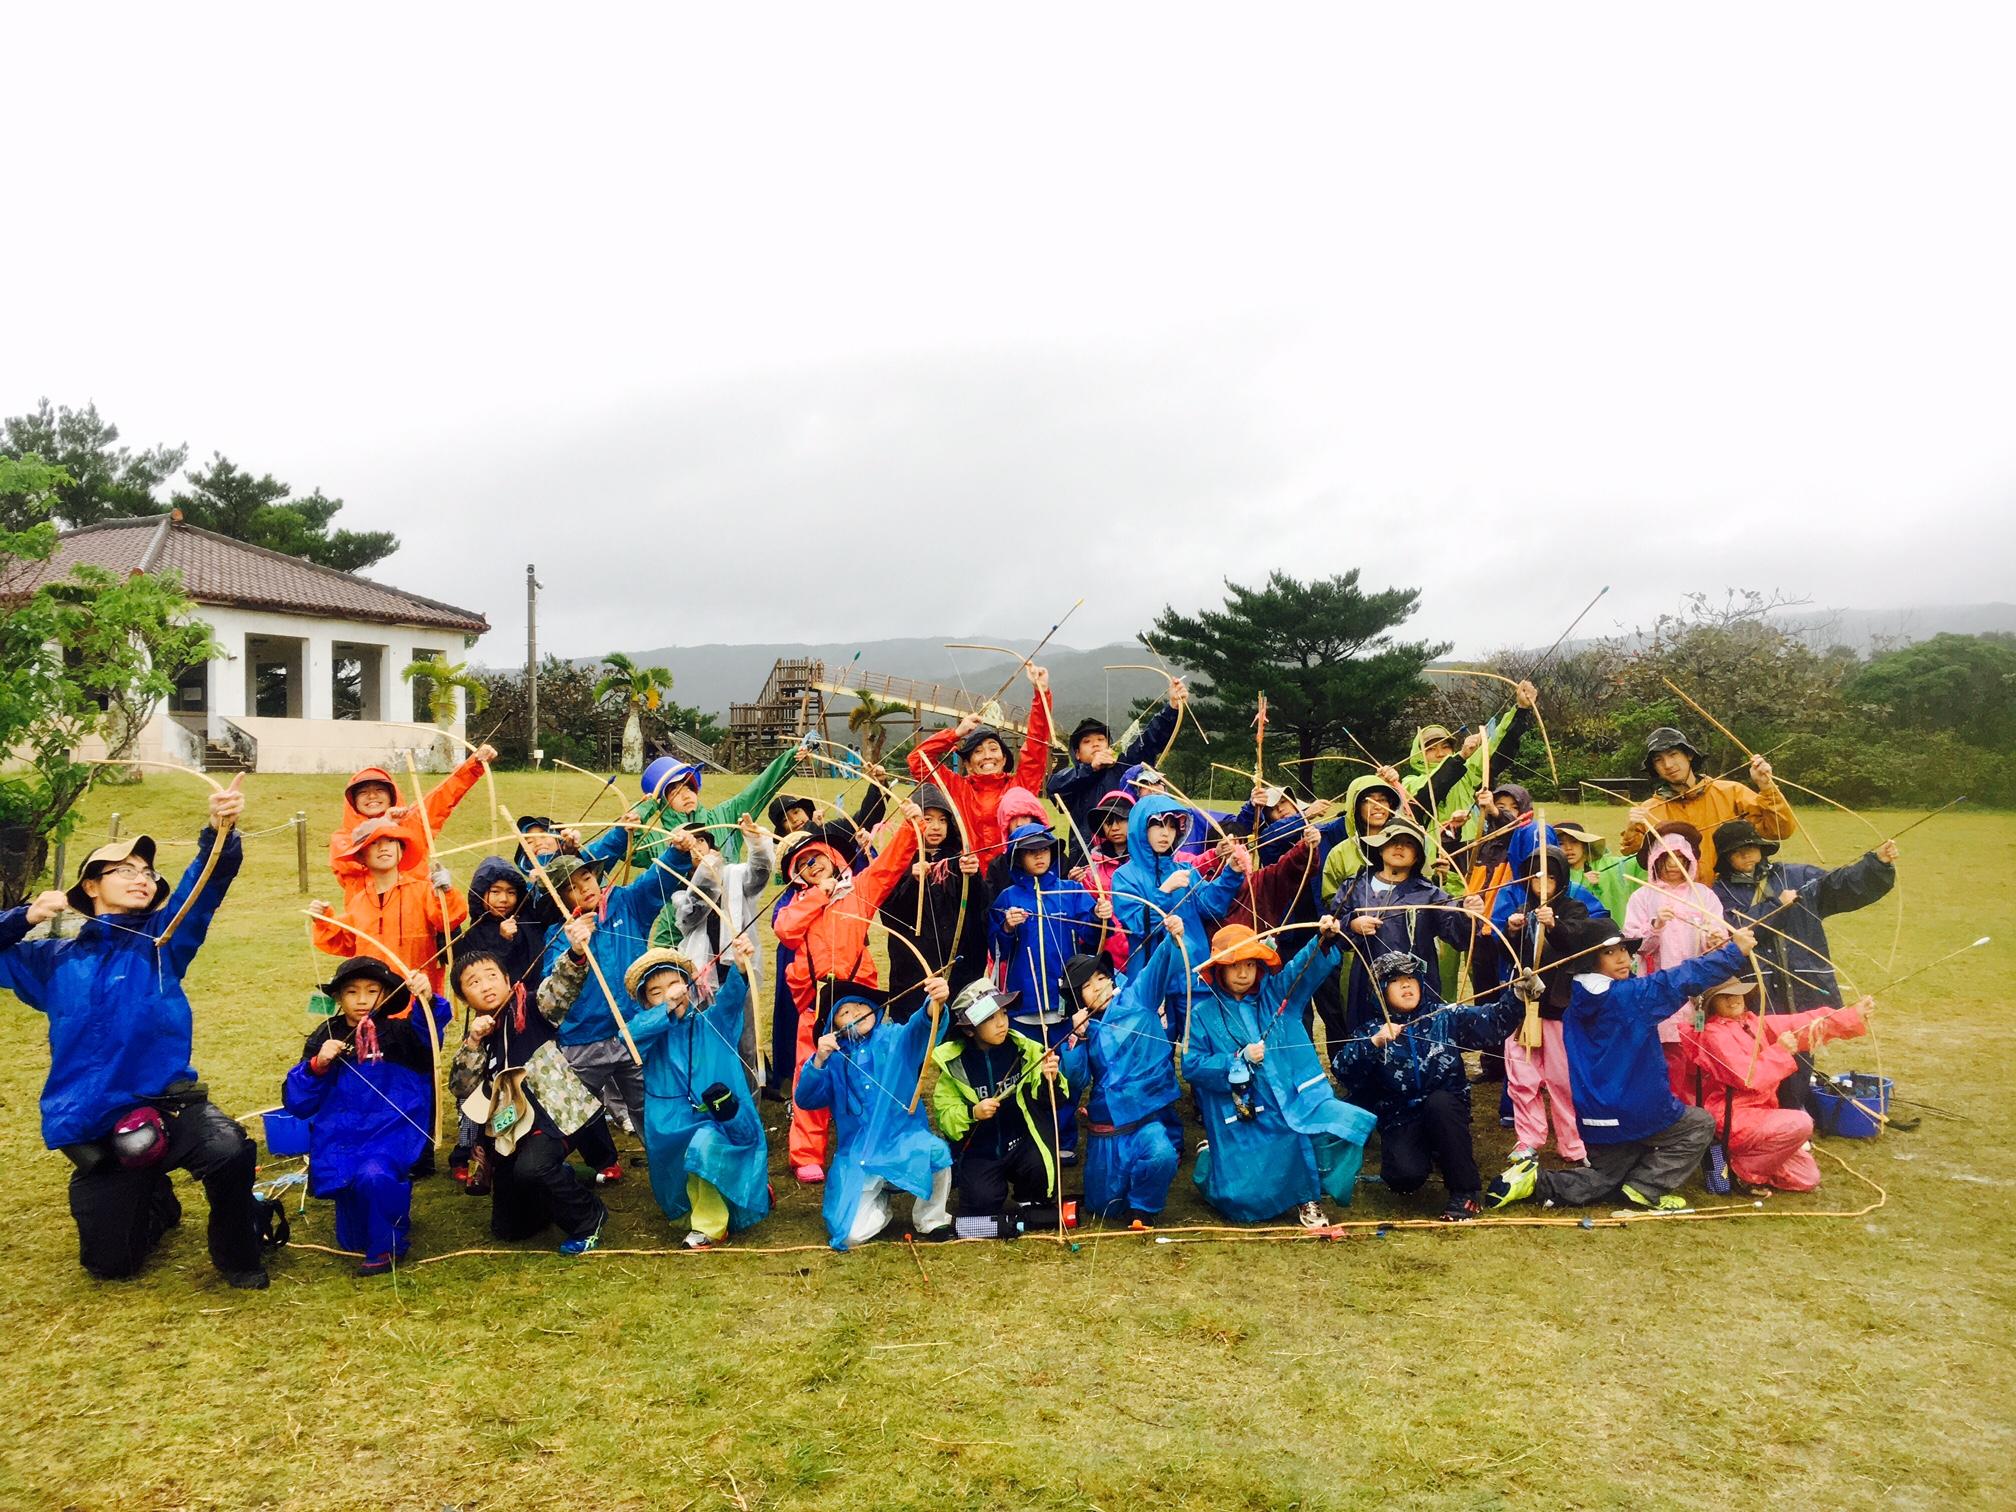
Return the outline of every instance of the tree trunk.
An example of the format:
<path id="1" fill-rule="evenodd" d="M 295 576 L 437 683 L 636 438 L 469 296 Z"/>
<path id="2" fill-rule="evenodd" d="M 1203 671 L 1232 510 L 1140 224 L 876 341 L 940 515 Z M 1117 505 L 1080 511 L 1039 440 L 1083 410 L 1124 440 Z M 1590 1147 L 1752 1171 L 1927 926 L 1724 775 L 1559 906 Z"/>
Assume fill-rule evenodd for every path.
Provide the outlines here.
<path id="1" fill-rule="evenodd" d="M 641 773 L 643 766 L 643 738 L 638 710 L 632 706 L 624 726 L 621 755 L 621 769 L 627 773 Z"/>
<path id="2" fill-rule="evenodd" d="M 0 907 L 13 908 L 26 901 L 48 860 L 48 837 L 36 833 L 27 825 L 0 825 Z M 57 887 L 62 885 L 60 879 L 52 879 Z"/>

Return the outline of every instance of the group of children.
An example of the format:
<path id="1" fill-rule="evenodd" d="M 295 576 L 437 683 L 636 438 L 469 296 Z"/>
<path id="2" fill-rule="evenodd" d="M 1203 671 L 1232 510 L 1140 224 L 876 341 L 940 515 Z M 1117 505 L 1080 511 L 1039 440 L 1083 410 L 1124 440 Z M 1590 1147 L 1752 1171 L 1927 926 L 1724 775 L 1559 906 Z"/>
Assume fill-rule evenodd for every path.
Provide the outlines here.
<path id="1" fill-rule="evenodd" d="M 1747 784 L 1697 776 L 1698 753 L 1676 729 L 1654 731 L 1645 759 L 1654 794 L 1632 810 L 1616 856 L 1593 830 L 1542 822 L 1523 786 L 1489 780 L 1514 762 L 1535 690 L 1479 732 L 1420 731 L 1408 764 L 1353 781 L 1339 813 L 1263 782 L 1233 814 L 1199 808 L 1155 768 L 1183 713 L 1183 684 L 1123 749 L 1100 720 L 1080 721 L 1054 774 L 1047 673 L 1032 664 L 1029 718 L 1020 742 L 971 715 L 914 747 L 906 796 L 878 766 L 857 770 L 873 791 L 853 815 L 783 791 L 813 741 L 786 750 L 730 799 L 703 807 L 701 768 L 662 757 L 644 771 L 641 800 L 592 839 L 537 815 L 519 819 L 516 857 L 483 859 L 458 893 L 432 842 L 493 754 L 484 749 L 410 804 L 381 768 L 355 775 L 328 851 L 343 903 L 313 905 L 315 946 L 342 961 L 324 987 L 333 1008 L 284 1080 L 283 1106 L 311 1125 L 310 1192 L 335 1201 L 338 1243 L 376 1274 L 407 1253 L 411 1188 L 451 1118 L 458 1131 L 450 1167 L 505 1240 L 557 1229 L 563 1254 L 595 1250 L 609 1216 L 601 1190 L 626 1178 L 617 1133 L 636 1136 L 656 1203 L 702 1249 L 760 1224 L 775 1203 L 762 1102 L 788 1102 L 787 1171 L 819 1187 L 829 1242 L 845 1250 L 899 1227 L 921 1239 L 1002 1236 L 1093 1219 L 1147 1229 L 1159 1222 L 1186 1152 L 1200 1197 L 1228 1223 L 1324 1226 L 1352 1196 L 1376 1131 L 1379 1181 L 1404 1197 L 1440 1175 L 1449 1222 L 1528 1199 L 1675 1210 L 1691 1175 L 1795 1192 L 1818 1185 L 1804 1094 L 1816 1045 L 1864 1032 L 1871 1002 L 1842 1005 L 1821 922 L 1894 886 L 1894 842 L 1834 871 L 1775 859 L 1797 822 L 1760 757 Z M 94 851 L 71 902 L 107 922 L 60 946 L 17 941 L 61 896 L 0 917 L 0 981 L 52 1015 L 52 1073 L 44 1126 L 53 1146 L 103 1146 L 72 1187 L 87 1266 L 119 1274 L 88 1214 L 138 1107 L 171 1104 L 167 1063 L 84 1077 L 56 951 L 97 948 L 116 964 L 159 927 L 151 850 Z M 1487 1183 L 1474 1145 L 1468 1052 L 1506 1089 L 1501 1115 L 1517 1139 L 1507 1170 Z M 167 1223 L 164 1175 L 118 1189 L 129 1255 Z M 191 1153 L 204 1115 L 173 1107 L 158 1148 L 203 1174 L 238 1148 Z M 775 935 L 771 1033 L 759 1037 L 758 920 Z M 166 974 L 151 1008 L 186 1047 L 187 1002 Z M 99 897 L 101 882 L 145 870 L 149 899 Z M 244 1248 L 219 1247 L 216 1213 L 242 1214 L 213 1191 L 213 1254 L 248 1273 Z M 185 964 L 222 886 L 181 936 Z M 464 1009 L 460 1045 L 448 1047 L 453 995 Z M 443 1058 L 453 1107 L 436 1107 Z"/>

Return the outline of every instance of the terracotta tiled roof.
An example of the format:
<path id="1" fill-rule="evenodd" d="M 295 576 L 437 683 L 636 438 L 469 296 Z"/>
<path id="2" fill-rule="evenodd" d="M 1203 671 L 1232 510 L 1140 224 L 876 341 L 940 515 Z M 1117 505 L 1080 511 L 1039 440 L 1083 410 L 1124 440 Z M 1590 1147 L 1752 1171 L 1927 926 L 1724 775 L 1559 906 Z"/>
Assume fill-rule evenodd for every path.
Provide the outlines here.
<path id="1" fill-rule="evenodd" d="M 179 573 L 186 593 L 199 603 L 380 623 L 447 628 L 480 635 L 490 628 L 484 615 L 198 528 L 166 515 L 108 522 L 62 533 L 55 554 L 38 575 L 8 583 L 9 592 L 28 593 L 41 583 L 66 577 L 74 567 L 89 564 L 119 575 L 138 571 Z"/>

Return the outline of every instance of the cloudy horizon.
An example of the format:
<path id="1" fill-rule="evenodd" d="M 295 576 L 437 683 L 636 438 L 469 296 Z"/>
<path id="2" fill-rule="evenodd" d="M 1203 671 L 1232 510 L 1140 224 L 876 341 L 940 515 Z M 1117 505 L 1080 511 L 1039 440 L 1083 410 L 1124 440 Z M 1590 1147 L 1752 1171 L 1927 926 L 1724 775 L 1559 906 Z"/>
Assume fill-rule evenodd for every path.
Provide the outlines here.
<path id="1" fill-rule="evenodd" d="M 1166 604 L 1197 609 L 1274 568 L 1423 590 L 1410 636 L 1454 641 L 1459 655 L 1548 641 L 1602 582 L 1613 591 L 1584 634 L 1644 623 L 1694 588 L 1753 587 L 1860 609 L 2007 599 L 2016 503 L 2016 214 L 2001 183 L 2016 107 L 1999 76 L 2015 24 L 2000 10 L 1797 6 L 1672 14 L 1572 7 L 1400 14 L 1034 9 L 1001 19 L 921 7 L 743 16 L 518 9 L 29 13 L 9 23 L 18 61 L 90 51 L 89 102 L 63 67 L 17 67 L 0 115 L 53 190 L 11 239 L 0 412 L 94 401 L 133 446 L 176 442 L 347 500 L 339 525 L 397 530 L 405 544 L 371 575 L 489 615 L 478 659 L 503 665 L 522 655 L 524 564 L 539 563 L 541 644 L 564 656 L 712 641 L 822 641 L 968 632 L 1035 636 L 1082 594 L 1072 644 L 1128 639 Z"/>

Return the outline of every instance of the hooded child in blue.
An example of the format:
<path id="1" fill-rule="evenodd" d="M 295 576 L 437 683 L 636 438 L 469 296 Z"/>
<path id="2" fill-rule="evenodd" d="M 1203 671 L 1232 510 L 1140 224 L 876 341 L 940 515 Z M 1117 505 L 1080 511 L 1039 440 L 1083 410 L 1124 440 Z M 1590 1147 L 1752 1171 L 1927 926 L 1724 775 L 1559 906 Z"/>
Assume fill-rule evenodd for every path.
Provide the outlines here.
<path id="1" fill-rule="evenodd" d="M 1209 1148 L 1200 1155 L 1193 1177 L 1211 1207 L 1236 1222 L 1263 1222 L 1294 1209 L 1305 1227 L 1328 1225 L 1318 1198 L 1325 1194 L 1348 1206 L 1363 1154 L 1363 1143 L 1376 1124 L 1372 1114 L 1337 1098 L 1300 1018 L 1322 974 L 1341 965 L 1340 926 L 1326 916 L 1317 934 L 1283 970 L 1277 953 L 1245 926 L 1228 925 L 1215 934 L 1191 1015 L 1189 1044 L 1182 1057 L 1184 1076 L 1198 1096 Z"/>
<path id="2" fill-rule="evenodd" d="M 370 956 L 347 959 L 323 988 L 337 1004 L 337 1014 L 307 1037 L 301 1060 L 287 1073 L 282 1092 L 284 1110 L 310 1124 L 309 1192 L 313 1197 L 334 1199 L 336 1246 L 363 1254 L 362 1274 L 383 1273 L 408 1249 L 411 1182 L 407 1174 L 431 1144 L 434 1060 L 431 1040 L 418 1025 L 416 1012 L 432 1013 L 435 1037 L 444 1031 L 452 1014 L 447 1000 L 431 995 L 424 972 L 402 981 L 394 969 Z"/>
<path id="3" fill-rule="evenodd" d="M 738 969 L 727 972 L 710 1002 L 698 1003 L 694 996 L 694 963 L 675 950 L 657 949 L 640 956 L 626 976 L 625 988 L 641 1007 L 630 1020 L 631 1034 L 645 1057 L 646 1110 L 643 1134 L 653 1194 L 669 1219 L 692 1219 L 687 1247 L 704 1248 L 757 1223 L 770 1213 L 767 1143 L 738 1045 L 748 994 L 747 968 L 756 948 L 747 937 L 735 940 L 728 951 Z"/>
<path id="4" fill-rule="evenodd" d="M 948 1237 L 953 1223 L 949 1211 L 952 1157 L 949 1146 L 931 1130 L 923 1100 L 910 1108 L 924 1060 L 939 1039 L 949 989 L 942 977 L 926 980 L 930 1009 L 900 1024 L 882 1018 L 878 1005 L 860 996 L 843 996 L 833 1005 L 830 1030 L 817 1041 L 815 1052 L 798 1074 L 797 1101 L 806 1108 L 831 1110 L 836 1145 L 826 1178 L 822 1212 L 832 1248 L 845 1250 L 873 1239 L 892 1220 L 892 1190 L 908 1191 L 915 1200 L 913 1218 L 919 1238 Z"/>
<path id="5" fill-rule="evenodd" d="M 1159 921 L 1169 913 L 1182 918 L 1193 939 L 1207 939 L 1213 926 L 1231 909 L 1250 864 L 1243 848 L 1235 849 L 1214 877 L 1203 878 L 1196 859 L 1181 850 L 1186 839 L 1201 839 L 1190 830 L 1190 809 L 1168 796 L 1151 795 L 1138 800 L 1129 816 L 1129 860 L 1115 871 L 1112 881 L 1115 917 L 1129 938 L 1129 967 L 1138 972 L 1150 953 L 1162 948 Z"/>
<path id="6" fill-rule="evenodd" d="M 1151 764 L 1143 763 L 1126 769 L 1119 789 L 1136 801 L 1151 796 L 1171 796 L 1166 778 Z M 1231 827 L 1235 814 L 1192 806 L 1184 809 L 1189 822 L 1189 834 L 1201 842 L 1206 836 L 1217 835 L 1221 838 L 1237 832 Z"/>
<path id="7" fill-rule="evenodd" d="M 1493 1002 L 1459 1006 L 1441 1002 L 1435 974 L 1422 959 L 1397 953 L 1376 958 L 1370 970 L 1390 1018 L 1376 1030 L 1344 1041 L 1331 1058 L 1342 1094 L 1376 1114 L 1381 1135 L 1381 1178 L 1391 1191 L 1403 1195 L 1419 1190 L 1434 1169 L 1440 1168 L 1449 1199 L 1443 1217 L 1450 1222 L 1475 1218 L 1482 1184 L 1472 1143 L 1470 1091 L 1462 1051 L 1496 1051 L 1524 1018 L 1524 1001 L 1509 991 Z"/>
<path id="8" fill-rule="evenodd" d="M 497 956 L 511 982 L 523 982 L 530 991 L 536 992 L 549 930 L 558 915 L 550 897 L 513 864 L 500 857 L 485 857 L 477 864 L 467 891 L 468 921 L 454 941 L 456 956 L 479 951 Z"/>
<path id="9" fill-rule="evenodd" d="M 1395 951 L 1432 961 L 1438 940 L 1463 953 L 1488 931 L 1481 898 L 1466 897 L 1459 907 L 1446 892 L 1421 877 L 1427 842 L 1419 827 L 1395 816 L 1383 829 L 1358 839 L 1367 864 L 1347 880 L 1332 899 L 1331 914 L 1346 922 L 1351 948 L 1361 969 L 1350 974 L 1346 1013 L 1347 1033 L 1364 1033 L 1383 1018 L 1369 965 L 1377 956 Z"/>
<path id="10" fill-rule="evenodd" d="M 1052 831 L 1034 823 L 1016 826 L 1007 839 L 1013 879 L 996 894 L 989 911 L 991 956 L 1005 969 L 1005 988 L 1018 994 L 1010 1017 L 1016 1029 L 1047 1047 L 1063 1037 L 1065 1014 L 1059 1006 L 1055 983 L 1064 962 L 1074 955 L 1094 950 L 1104 932 L 1102 925 L 1114 915 L 1113 905 L 1059 872 L 1060 842 Z"/>
<path id="11" fill-rule="evenodd" d="M 1187 974 L 1182 919 L 1172 914 L 1163 923 L 1173 941 L 1132 976 L 1116 979 L 1106 956 L 1082 955 L 1065 964 L 1065 984 L 1087 1021 L 1083 1031 L 1091 1090 L 1088 1112 L 1091 1138 L 1085 1164 L 1085 1196 L 1093 1214 L 1105 1218 L 1122 1217 L 1133 1226 L 1148 1228 L 1164 1207 L 1179 1164 L 1183 1132 L 1177 1105 L 1181 1090 L 1173 1068 L 1174 1042 L 1162 1004 L 1180 991 Z"/>

